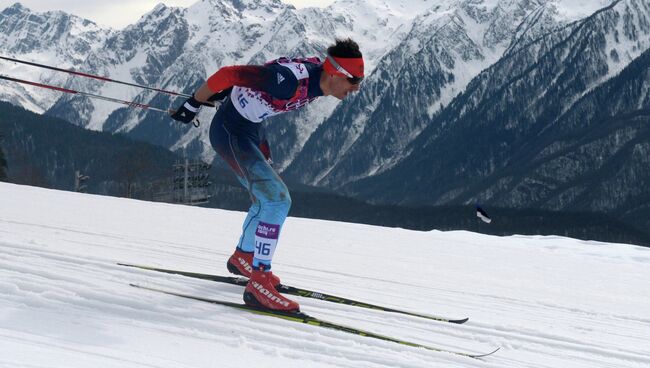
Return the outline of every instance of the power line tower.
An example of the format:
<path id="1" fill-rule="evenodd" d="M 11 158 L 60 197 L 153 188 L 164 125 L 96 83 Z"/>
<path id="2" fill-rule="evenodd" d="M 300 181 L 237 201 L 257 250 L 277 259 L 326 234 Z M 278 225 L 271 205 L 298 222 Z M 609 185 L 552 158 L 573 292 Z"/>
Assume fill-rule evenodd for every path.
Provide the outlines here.
<path id="1" fill-rule="evenodd" d="M 173 165 L 174 171 L 174 175 L 172 183 L 173 202 L 189 205 L 195 205 L 207 203 L 210 197 L 209 188 L 212 184 L 209 179 L 209 171 L 212 165 L 197 161 L 191 162 L 186 158 L 183 163 L 177 163 Z"/>
<path id="2" fill-rule="evenodd" d="M 79 192 L 86 193 L 87 188 L 86 181 L 91 177 L 84 175 L 82 175 L 78 169 L 75 173 L 75 186 L 74 188 L 75 192 Z"/>

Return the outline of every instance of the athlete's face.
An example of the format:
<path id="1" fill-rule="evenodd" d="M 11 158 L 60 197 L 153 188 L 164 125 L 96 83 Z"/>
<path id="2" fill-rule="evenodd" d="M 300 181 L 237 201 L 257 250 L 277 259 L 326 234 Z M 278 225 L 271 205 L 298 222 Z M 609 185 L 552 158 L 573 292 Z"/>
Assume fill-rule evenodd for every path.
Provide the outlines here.
<path id="1" fill-rule="evenodd" d="M 360 87 L 360 84 L 352 84 L 347 78 L 338 76 L 330 76 L 329 90 L 328 94 L 333 96 L 341 100 L 343 100 L 349 93 L 358 91 Z"/>

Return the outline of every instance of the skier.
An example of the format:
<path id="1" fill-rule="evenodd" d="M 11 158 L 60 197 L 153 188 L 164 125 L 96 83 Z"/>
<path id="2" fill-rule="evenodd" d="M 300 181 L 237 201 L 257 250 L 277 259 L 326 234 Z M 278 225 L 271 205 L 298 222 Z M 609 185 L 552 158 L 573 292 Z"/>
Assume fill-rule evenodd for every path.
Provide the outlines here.
<path id="1" fill-rule="evenodd" d="M 227 66 L 219 69 L 172 115 L 173 119 L 186 123 L 192 122 L 202 105 L 212 106 L 211 101 L 225 98 L 214 117 L 210 129 L 210 142 L 218 154 L 224 159 L 251 196 L 252 204 L 244 221 L 242 234 L 234 252 L 227 262 L 227 268 L 232 273 L 250 277 L 243 296 L 246 304 L 274 310 L 299 313 L 299 304 L 280 294 L 275 287 L 280 284 L 279 278 L 272 273 L 272 261 L 282 226 L 288 214 L 291 203 L 290 195 L 287 187 L 272 167 L 271 154 L 269 145 L 261 131 L 263 121 L 268 117 L 300 108 L 322 96 L 333 96 L 341 100 L 351 92 L 358 91 L 364 76 L 364 61 L 357 43 L 349 39 L 338 39 L 328 48 L 324 63 L 318 57 L 304 58 L 282 58 L 271 61 L 262 66 Z"/>

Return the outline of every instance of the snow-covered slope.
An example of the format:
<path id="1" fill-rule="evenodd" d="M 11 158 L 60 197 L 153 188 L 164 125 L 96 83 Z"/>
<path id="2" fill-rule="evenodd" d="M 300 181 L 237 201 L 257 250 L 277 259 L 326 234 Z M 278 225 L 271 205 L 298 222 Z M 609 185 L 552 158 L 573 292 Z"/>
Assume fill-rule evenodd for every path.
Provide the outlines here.
<path id="1" fill-rule="evenodd" d="M 0 183 L 0 367 L 280 367 L 589 367 L 647 367 L 650 363 L 650 249 L 626 245 L 589 242 L 557 237 L 495 237 L 465 232 L 419 232 L 344 223 L 288 218 L 274 267 L 285 283 L 415 311 L 470 318 L 466 325 L 451 325 L 300 298 L 303 311 L 322 318 L 413 341 L 457 350 L 484 351 L 495 345 L 503 348 L 495 355 L 479 361 L 249 314 L 217 306 L 129 288 L 129 281 L 239 302 L 242 290 L 238 287 L 124 268 L 114 265 L 122 261 L 225 274 L 224 263 L 238 236 L 243 213 L 153 203 L 48 190 Z"/>

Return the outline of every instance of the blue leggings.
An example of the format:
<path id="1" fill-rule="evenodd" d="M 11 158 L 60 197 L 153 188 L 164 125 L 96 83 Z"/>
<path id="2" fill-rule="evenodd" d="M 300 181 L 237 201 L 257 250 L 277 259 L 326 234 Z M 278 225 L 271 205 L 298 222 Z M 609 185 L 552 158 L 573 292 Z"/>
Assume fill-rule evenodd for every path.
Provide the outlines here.
<path id="1" fill-rule="evenodd" d="M 220 156 L 225 160 L 236 175 L 241 184 L 247 189 L 251 197 L 252 204 L 243 225 L 242 235 L 237 246 L 245 252 L 254 252 L 253 267 L 258 269 L 262 264 L 267 272 L 271 269 L 271 263 L 281 228 L 288 214 L 291 204 L 291 199 L 287 186 L 267 161 L 260 149 L 260 124 L 246 121 L 230 122 L 220 110 L 213 119 L 210 129 L 210 140 L 213 147 Z"/>

